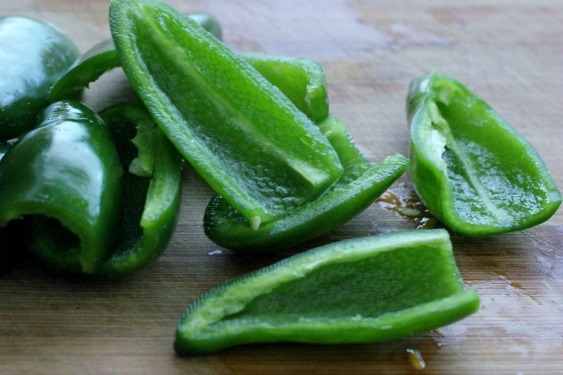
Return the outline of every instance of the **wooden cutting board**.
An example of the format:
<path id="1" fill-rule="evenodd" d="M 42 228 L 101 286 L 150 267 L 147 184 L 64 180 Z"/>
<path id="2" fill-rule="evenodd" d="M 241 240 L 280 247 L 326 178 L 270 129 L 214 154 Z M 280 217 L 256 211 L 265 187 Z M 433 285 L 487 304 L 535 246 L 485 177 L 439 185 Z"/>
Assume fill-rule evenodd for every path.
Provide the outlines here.
<path id="1" fill-rule="evenodd" d="M 477 289 L 483 302 L 478 314 L 431 333 L 392 342 L 358 346 L 254 345 L 192 358 L 176 358 L 172 346 L 175 327 L 185 308 L 201 293 L 223 281 L 272 263 L 304 248 L 336 240 L 416 227 L 418 223 L 378 203 L 331 235 L 288 253 L 258 256 L 240 256 L 218 248 L 203 235 L 201 216 L 212 191 L 189 169 L 184 174 L 183 205 L 176 233 L 164 256 L 155 265 L 132 277 L 112 282 L 64 276 L 30 262 L 0 279 L 0 374 L 402 374 L 418 372 L 408 360 L 407 351 L 418 351 L 427 365 L 423 373 L 462 374 L 563 374 L 563 211 L 559 211 L 549 222 L 522 232 L 479 239 L 453 238 L 457 263 L 468 286 Z M 495 107 L 536 146 L 559 184 L 563 188 L 563 21 L 563 2 L 515 0 L 458 2 L 437 0 L 403 2 L 356 0 L 214 0 L 169 1 L 181 11 L 205 11 L 216 15 L 223 25 L 224 41 L 236 50 L 308 57 L 320 61 L 326 70 L 332 112 L 346 121 L 359 146 L 372 160 L 379 161 L 392 152 L 407 153 L 407 129 L 404 99 L 411 79 L 435 70 L 464 82 Z M 83 51 L 109 35 L 107 12 L 109 0 L 20 0 L 0 2 L 0 15 L 24 14 L 53 22 L 69 34 Z M 119 99 L 119 87 L 125 80 L 118 70 L 94 85 L 86 98 L 94 108 Z M 390 189 L 392 193 L 406 199 L 413 196 L 407 174 Z"/>

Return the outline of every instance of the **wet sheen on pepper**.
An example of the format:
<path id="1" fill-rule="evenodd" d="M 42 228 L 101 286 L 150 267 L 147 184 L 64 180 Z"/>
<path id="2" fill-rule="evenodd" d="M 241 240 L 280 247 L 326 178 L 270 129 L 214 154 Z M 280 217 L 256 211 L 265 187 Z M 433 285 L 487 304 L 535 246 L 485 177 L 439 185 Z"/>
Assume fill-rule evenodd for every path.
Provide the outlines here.
<path id="1" fill-rule="evenodd" d="M 63 101 L 52 104 L 43 111 L 36 127 L 21 137 L 16 144 L 9 149 L 0 161 L 0 227 L 6 226 L 13 220 L 26 220 L 26 244 L 43 262 L 57 269 L 72 272 L 95 273 L 112 251 L 120 209 L 122 170 L 115 147 L 110 140 L 106 126 L 99 116 L 81 103 L 70 101 Z"/>
<path id="2" fill-rule="evenodd" d="M 7 140 L 18 136 L 33 126 L 39 113 L 47 106 L 47 97 L 50 87 L 59 77 L 63 75 L 79 56 L 78 48 L 62 31 L 50 24 L 23 16 L 8 16 L 0 18 L 0 141 Z"/>

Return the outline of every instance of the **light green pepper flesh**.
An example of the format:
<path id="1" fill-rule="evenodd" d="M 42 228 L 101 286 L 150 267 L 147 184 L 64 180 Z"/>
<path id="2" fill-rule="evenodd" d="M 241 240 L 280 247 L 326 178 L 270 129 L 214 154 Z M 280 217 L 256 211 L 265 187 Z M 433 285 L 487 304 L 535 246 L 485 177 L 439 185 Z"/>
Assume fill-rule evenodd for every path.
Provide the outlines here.
<path id="1" fill-rule="evenodd" d="M 113 0 L 110 9 L 110 23 L 113 38 L 125 72 L 134 87 L 163 131 L 181 153 L 208 183 L 256 227 L 306 202 L 317 198 L 339 178 L 343 171 L 335 151 L 311 121 L 301 112 L 276 88 L 267 81 L 253 68 L 198 25 L 162 3 L 150 1 Z"/>
<path id="2" fill-rule="evenodd" d="M 550 218 L 561 204 L 561 195 L 547 168 L 534 147 L 504 120 L 495 110 L 460 83 L 436 74 L 413 81 L 408 98 L 408 111 L 411 128 L 410 154 L 411 162 L 411 177 L 416 190 L 429 210 L 446 225 L 459 233 L 470 236 L 489 235 L 524 229 L 540 223 Z"/>
<path id="3" fill-rule="evenodd" d="M 353 239 L 331 244 L 299 254 L 268 267 L 223 284 L 207 292 L 190 306 L 177 327 L 175 349 L 181 355 L 213 351 L 232 346 L 252 343 L 289 341 L 319 344 L 365 343 L 399 338 L 420 333 L 452 323 L 476 311 L 479 305 L 479 298 L 475 291 L 466 291 L 454 261 L 448 233 L 444 230 L 394 232 L 377 236 Z"/>
<path id="4" fill-rule="evenodd" d="M 408 165 L 408 160 L 400 154 L 391 155 L 380 163 L 376 164 L 366 159 L 356 147 L 343 122 L 332 115 L 319 123 L 319 127 L 337 151 L 345 171 L 341 178 L 322 196 L 291 211 L 285 216 L 265 224 L 257 230 L 252 229 L 249 223 L 224 200 L 217 194 L 207 206 L 204 218 L 204 227 L 206 235 L 220 246 L 237 251 L 274 251 L 284 249 L 325 234 L 339 227 L 364 210 L 394 182 L 404 173 Z"/>

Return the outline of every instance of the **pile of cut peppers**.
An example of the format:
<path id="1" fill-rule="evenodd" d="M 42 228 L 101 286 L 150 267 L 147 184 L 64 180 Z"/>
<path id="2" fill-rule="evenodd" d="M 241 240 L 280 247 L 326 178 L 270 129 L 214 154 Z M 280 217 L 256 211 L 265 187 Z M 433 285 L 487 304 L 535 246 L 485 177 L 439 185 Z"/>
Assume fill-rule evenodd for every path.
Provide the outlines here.
<path id="1" fill-rule="evenodd" d="M 217 286 L 191 304 L 177 326 L 175 348 L 180 355 L 213 351 L 236 345 L 259 342 L 291 341 L 318 344 L 361 343 L 394 339 L 424 332 L 456 321 L 478 310 L 478 293 L 466 289 L 454 260 L 450 231 L 467 236 L 485 236 L 525 229 L 548 220 L 561 205 L 561 194 L 538 152 L 487 103 L 456 80 L 434 73 L 413 80 L 407 96 L 407 117 L 410 124 L 410 159 L 396 152 L 376 164 L 358 150 L 343 121 L 330 111 L 323 66 L 305 58 L 236 53 L 221 41 L 221 24 L 210 14 L 184 14 L 157 0 L 111 0 L 109 16 L 112 39 L 104 40 L 82 55 L 69 37 L 51 24 L 21 16 L 0 17 L 0 169 L 0 269 L 5 270 L 26 250 L 54 269 L 98 277 L 118 277 L 133 274 L 155 261 L 165 250 L 173 234 L 181 200 L 181 174 L 185 163 L 195 170 L 215 192 L 202 219 L 207 237 L 220 246 L 238 252 L 263 252 L 285 249 L 331 232 L 363 211 L 407 170 L 419 198 L 446 228 L 403 231 L 337 242 L 297 254 L 271 266 Z M 107 71 L 121 66 L 138 101 L 118 103 L 96 112 L 81 101 L 83 91 Z"/>

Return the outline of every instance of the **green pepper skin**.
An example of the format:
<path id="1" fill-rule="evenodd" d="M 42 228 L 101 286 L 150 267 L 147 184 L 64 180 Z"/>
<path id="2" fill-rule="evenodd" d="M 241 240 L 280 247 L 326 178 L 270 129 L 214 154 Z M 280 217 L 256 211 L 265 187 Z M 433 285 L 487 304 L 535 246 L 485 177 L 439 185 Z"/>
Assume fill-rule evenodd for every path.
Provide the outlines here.
<path id="1" fill-rule="evenodd" d="M 95 81 L 106 72 L 114 68 L 120 67 L 121 64 L 112 39 L 107 39 L 91 47 L 88 51 L 81 55 L 69 69 L 52 85 L 48 98 L 49 102 L 53 102 L 65 99 L 75 98 L 91 83 Z M 191 13 L 186 16 L 193 19 L 205 29 L 218 39 L 220 40 L 222 36 L 222 31 L 219 21 L 213 16 L 206 13 Z"/>
<path id="2" fill-rule="evenodd" d="M 47 104 L 47 97 L 50 87 L 59 77 L 63 75 L 79 56 L 79 51 L 73 42 L 64 34 L 60 30 L 49 24 L 25 17 L 17 16 L 0 17 L 0 141 L 17 137 L 35 124 L 36 117 Z"/>
<path id="3" fill-rule="evenodd" d="M 109 127 L 112 139 L 116 146 L 124 169 L 128 169 L 123 176 L 123 206 L 117 243 L 110 258 L 104 262 L 97 273 L 99 276 L 119 277 L 131 274 L 144 268 L 156 260 L 166 248 L 175 229 L 180 203 L 183 159 L 158 128 L 144 107 L 131 104 L 118 104 L 103 110 L 100 114 Z M 139 160 L 141 167 L 134 162 Z"/>
<path id="4" fill-rule="evenodd" d="M 190 305 L 181 319 L 176 330 L 175 351 L 181 355 L 191 355 L 219 350 L 237 345 L 272 342 L 296 342 L 316 344 L 340 344 L 365 343 L 402 338 L 435 329 L 462 319 L 478 310 L 480 302 L 476 291 L 466 289 L 456 265 L 448 232 L 442 229 L 392 232 L 382 235 L 345 240 L 300 253 L 269 266 L 226 282 L 208 291 Z"/>
<path id="5" fill-rule="evenodd" d="M 311 121 L 301 112 L 276 88 L 266 80 L 253 68 L 196 23 L 162 3 L 154 1 L 112 0 L 110 7 L 110 29 L 126 75 L 159 126 L 184 157 L 215 191 L 220 194 L 245 217 L 252 222 L 255 228 L 324 193 L 343 173 L 334 149 Z"/>
<path id="6" fill-rule="evenodd" d="M 561 203 L 561 195 L 547 167 L 533 146 L 504 120 L 493 108 L 460 83 L 436 74 L 412 81 L 407 101 L 407 111 L 410 123 L 410 174 L 417 193 L 433 215 L 454 231 L 467 236 L 485 236 L 525 229 L 548 220 L 556 211 Z"/>
<path id="7" fill-rule="evenodd" d="M 0 142 L 0 161 L 4 156 L 5 154 L 11 146 L 11 144 L 6 142 Z"/>
<path id="8" fill-rule="evenodd" d="M 0 227 L 4 227 L 14 220 L 23 219 L 29 224 L 29 230 L 25 237 L 28 247 L 45 263 L 57 269 L 70 272 L 95 273 L 110 254 L 115 240 L 115 229 L 120 211 L 121 185 L 122 170 L 115 147 L 111 141 L 105 125 L 99 116 L 81 103 L 70 101 L 53 103 L 40 114 L 39 125 L 21 137 L 14 146 L 10 148 L 0 162 Z"/>
<path id="9" fill-rule="evenodd" d="M 48 98 L 49 102 L 55 102 L 60 100 L 77 98 L 84 89 L 106 72 L 121 65 L 115 49 L 112 39 L 107 39 L 91 47 L 88 51 L 81 55 L 79 59 L 54 83 L 49 92 Z"/>
<path id="10" fill-rule="evenodd" d="M 324 70 L 318 62 L 309 59 L 267 55 L 256 53 L 247 53 L 240 56 L 249 63 L 265 78 L 271 83 L 278 88 L 294 103 L 297 108 L 308 116 L 312 121 L 317 122 L 321 121 L 329 116 L 329 101 L 327 93 Z"/>
<path id="11" fill-rule="evenodd" d="M 391 155 L 378 164 L 373 163 L 364 157 L 356 147 L 343 122 L 332 115 L 318 125 L 337 151 L 345 171 L 341 178 L 322 196 L 293 210 L 283 217 L 265 224 L 256 230 L 252 229 L 249 222 L 237 212 L 219 195 L 215 195 L 207 207 L 204 216 L 204 227 L 206 235 L 214 242 L 222 247 L 241 252 L 262 252 L 282 250 L 328 233 L 344 224 L 363 211 L 394 182 L 405 172 L 408 166 L 408 160 L 400 154 Z"/>

